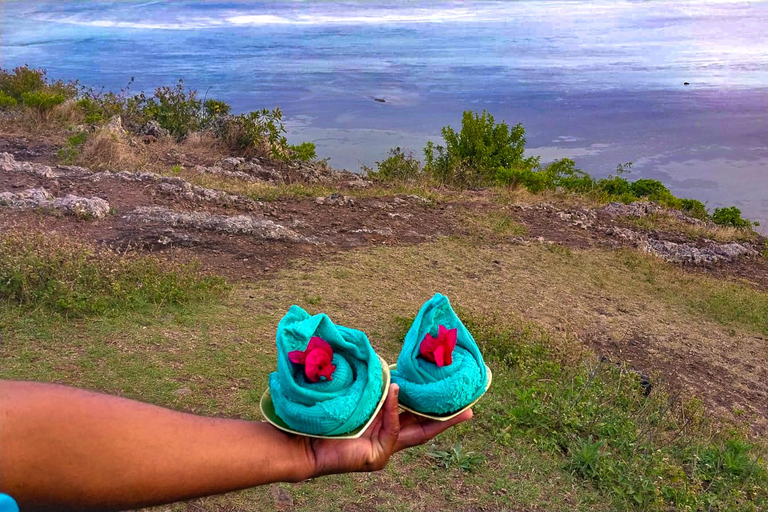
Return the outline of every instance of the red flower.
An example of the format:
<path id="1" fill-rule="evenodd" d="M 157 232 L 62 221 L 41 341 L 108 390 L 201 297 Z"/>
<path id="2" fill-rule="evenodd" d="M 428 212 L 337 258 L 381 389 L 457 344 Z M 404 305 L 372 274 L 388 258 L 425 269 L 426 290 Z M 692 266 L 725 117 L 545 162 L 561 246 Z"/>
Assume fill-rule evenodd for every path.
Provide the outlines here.
<path id="1" fill-rule="evenodd" d="M 332 380 L 332 374 L 335 370 L 336 366 L 331 364 L 333 357 L 333 351 L 330 345 L 326 341 L 319 337 L 312 337 L 305 351 L 295 351 L 289 352 L 288 356 L 291 362 L 304 365 L 307 379 L 313 382 L 319 382 L 321 376 L 328 380 Z"/>
<path id="2" fill-rule="evenodd" d="M 456 346 L 457 340 L 457 329 L 447 329 L 444 325 L 439 325 L 439 330 L 437 338 L 433 338 L 428 332 L 420 345 L 419 352 L 422 357 L 428 361 L 437 364 L 438 368 L 452 364 L 452 353 Z"/>

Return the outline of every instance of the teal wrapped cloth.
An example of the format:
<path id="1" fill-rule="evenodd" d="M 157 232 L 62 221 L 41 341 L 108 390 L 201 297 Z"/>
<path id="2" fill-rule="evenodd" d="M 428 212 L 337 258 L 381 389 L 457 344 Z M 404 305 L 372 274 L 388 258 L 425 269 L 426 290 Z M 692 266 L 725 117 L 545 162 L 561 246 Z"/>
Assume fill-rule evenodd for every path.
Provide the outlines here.
<path id="1" fill-rule="evenodd" d="M 300 307 L 293 305 L 277 327 L 276 341 L 278 354 L 277 371 L 270 374 L 269 380 L 270 392 L 277 415 L 292 429 L 307 434 L 332 436 L 346 434 L 365 424 L 373 413 L 382 395 L 383 382 L 381 361 L 374 351 L 364 332 L 334 324 L 325 313 L 311 316 Z M 330 379 L 313 375 L 318 381 L 314 382 L 308 378 L 303 365 L 292 362 L 288 353 L 307 350 L 311 340 L 316 337 L 323 339 L 333 350 L 332 363 L 335 367 Z"/>
<path id="2" fill-rule="evenodd" d="M 484 393 L 488 379 L 485 363 L 473 337 L 454 312 L 447 297 L 437 293 L 433 298 L 426 302 L 422 307 L 405 337 L 404 344 L 397 361 L 397 369 L 391 373 L 392 381 L 400 386 L 399 400 L 406 406 L 416 411 L 431 414 L 446 414 L 455 412 L 469 405 Z M 428 337 L 428 345 L 447 330 L 456 330 L 450 341 L 456 344 L 451 357 L 442 355 L 442 348 L 436 352 L 437 360 L 445 366 L 439 366 L 419 350 L 422 343 Z"/>

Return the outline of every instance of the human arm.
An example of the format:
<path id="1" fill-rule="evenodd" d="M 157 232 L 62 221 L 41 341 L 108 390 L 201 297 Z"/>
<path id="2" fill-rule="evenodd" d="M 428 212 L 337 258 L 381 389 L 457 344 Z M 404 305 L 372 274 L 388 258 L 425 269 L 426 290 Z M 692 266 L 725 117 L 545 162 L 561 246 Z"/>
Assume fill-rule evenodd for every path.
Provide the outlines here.
<path id="1" fill-rule="evenodd" d="M 121 398 L 60 386 L 27 382 L 0 381 L 0 491 L 15 497 L 22 510 L 115 510 L 155 505 L 237 490 L 277 481 L 294 482 L 325 474 L 383 469 L 393 452 L 425 442 L 454 424 L 471 418 L 471 411 L 445 424 L 421 420 L 407 413 L 398 416 L 396 385 L 391 388 L 381 413 L 362 437 L 355 440 L 320 440 L 286 434 L 265 423 L 197 416 Z"/>

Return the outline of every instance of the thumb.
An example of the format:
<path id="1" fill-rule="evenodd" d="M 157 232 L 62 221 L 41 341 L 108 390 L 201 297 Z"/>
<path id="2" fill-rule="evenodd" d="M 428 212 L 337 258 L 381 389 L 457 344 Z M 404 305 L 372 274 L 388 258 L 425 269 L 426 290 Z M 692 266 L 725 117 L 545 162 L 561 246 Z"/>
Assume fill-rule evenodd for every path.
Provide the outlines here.
<path id="1" fill-rule="evenodd" d="M 398 403 L 399 386 L 393 383 L 390 387 L 387 397 L 385 401 L 381 429 L 379 433 L 379 442 L 387 459 L 395 450 L 400 431 Z"/>

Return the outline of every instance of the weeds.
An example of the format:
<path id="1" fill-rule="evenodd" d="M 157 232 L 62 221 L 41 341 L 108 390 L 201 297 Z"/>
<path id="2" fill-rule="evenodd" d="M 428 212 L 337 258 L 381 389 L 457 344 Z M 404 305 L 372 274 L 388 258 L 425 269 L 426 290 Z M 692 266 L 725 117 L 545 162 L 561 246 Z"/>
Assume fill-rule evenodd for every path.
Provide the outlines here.
<path id="1" fill-rule="evenodd" d="M 107 249 L 98 249 L 72 241 L 62 236 L 37 234 L 32 236 L 18 232 L 5 232 L 0 239 L 0 298 L 26 308 L 45 308 L 67 316 L 110 315 L 151 305 L 176 305 L 220 296 L 227 288 L 222 278 L 202 274 L 195 265 L 173 265 L 156 257 L 139 255 L 131 252 L 120 253 Z"/>
<path id="2" fill-rule="evenodd" d="M 421 163 L 414 157 L 412 152 L 397 147 L 389 149 L 389 156 L 381 162 L 377 161 L 374 168 L 363 166 L 363 171 L 372 179 L 376 181 L 389 183 L 414 181 L 422 179 L 422 172 Z"/>
<path id="3" fill-rule="evenodd" d="M 452 467 L 456 467 L 464 471 L 472 471 L 478 468 L 485 459 L 482 455 L 472 451 L 465 451 L 462 447 L 461 442 L 456 442 L 450 450 L 434 450 L 427 453 L 427 456 L 433 459 L 443 467 L 447 469 Z"/>
<path id="4" fill-rule="evenodd" d="M 65 164 L 72 164 L 76 162 L 82 148 L 88 138 L 88 132 L 82 131 L 68 138 L 65 146 L 60 149 L 57 153 L 57 156 L 60 161 Z"/>
<path id="5" fill-rule="evenodd" d="M 499 328 L 496 319 L 476 320 L 463 314 L 465 323 L 478 341 L 487 360 L 494 368 L 493 403 L 486 402 L 486 408 L 478 415 L 479 427 L 494 434 L 495 442 L 506 445 L 521 440 L 552 456 L 561 457 L 563 469 L 583 479 L 613 500 L 616 509 L 655 510 L 758 510 L 768 505 L 768 479 L 763 450 L 734 429 L 719 434 L 698 403 L 665 393 L 657 387 L 646 397 L 638 374 L 627 368 L 585 359 L 577 343 L 553 340 L 545 333 L 533 327 L 521 327 L 516 330 Z"/>

